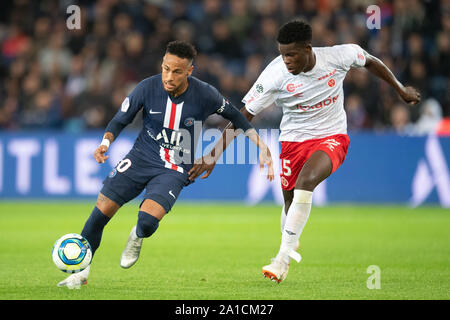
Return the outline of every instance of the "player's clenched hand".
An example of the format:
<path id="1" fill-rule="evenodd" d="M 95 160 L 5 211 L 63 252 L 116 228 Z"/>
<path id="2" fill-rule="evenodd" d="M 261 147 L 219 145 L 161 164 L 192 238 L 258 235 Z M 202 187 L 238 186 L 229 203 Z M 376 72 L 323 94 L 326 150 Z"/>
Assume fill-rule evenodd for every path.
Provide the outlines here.
<path id="1" fill-rule="evenodd" d="M 269 181 L 273 181 L 274 179 L 274 174 L 273 163 L 272 159 L 271 154 L 268 148 L 263 148 L 265 149 L 262 149 L 259 155 L 260 167 L 261 170 L 263 170 L 265 165 L 267 165 L 268 169 L 267 174 L 267 178 Z"/>
<path id="2" fill-rule="evenodd" d="M 109 156 L 108 157 L 105 153 L 107 152 L 108 148 L 108 147 L 104 145 L 100 145 L 95 151 L 94 153 L 94 157 L 98 163 L 103 163 L 107 160 Z"/>
<path id="3" fill-rule="evenodd" d="M 194 180 L 204 172 L 206 173 L 200 178 L 203 179 L 208 178 L 214 168 L 216 163 L 213 157 L 209 155 L 203 157 L 199 160 L 195 161 L 193 166 L 189 172 L 188 171 L 189 176 L 189 180 L 193 181 Z"/>
<path id="4" fill-rule="evenodd" d="M 403 87 L 400 92 L 400 95 L 405 102 L 411 105 L 418 104 L 416 103 L 420 102 L 421 97 L 420 93 L 414 88 L 409 86 L 407 87 Z"/>

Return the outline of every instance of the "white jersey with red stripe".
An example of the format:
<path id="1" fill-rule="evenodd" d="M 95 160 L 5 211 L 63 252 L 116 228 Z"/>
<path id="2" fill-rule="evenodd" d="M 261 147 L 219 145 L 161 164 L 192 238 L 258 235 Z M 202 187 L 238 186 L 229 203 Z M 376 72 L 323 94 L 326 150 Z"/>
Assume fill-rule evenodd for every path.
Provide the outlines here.
<path id="1" fill-rule="evenodd" d="M 136 87 L 125 99 L 113 120 L 125 125 L 132 122 L 138 111 L 143 110 L 143 128 L 138 136 L 131 152 L 151 166 L 164 167 L 186 174 L 192 166 L 194 158 L 194 147 L 196 143 L 194 135 L 195 122 L 201 125 L 210 114 L 217 113 L 227 117 L 230 108 L 234 108 L 233 112 L 239 113 L 214 87 L 194 77 L 188 77 L 189 84 L 186 91 L 178 97 L 171 96 L 163 88 L 160 74 L 141 81 Z"/>
<path id="2" fill-rule="evenodd" d="M 283 109 L 283 115 L 280 125 L 280 141 L 295 141 L 299 142 L 312 139 L 318 139 L 337 134 L 347 134 L 346 115 L 344 109 L 344 101 L 343 82 L 347 72 L 352 67 L 359 67 L 364 66 L 366 61 L 365 52 L 361 47 L 355 44 L 346 44 L 329 47 L 312 47 L 316 60 L 315 66 L 309 71 L 294 75 L 289 73 L 280 55 L 269 64 L 261 74 L 253 86 L 243 99 L 247 110 L 254 116 L 274 103 Z"/>

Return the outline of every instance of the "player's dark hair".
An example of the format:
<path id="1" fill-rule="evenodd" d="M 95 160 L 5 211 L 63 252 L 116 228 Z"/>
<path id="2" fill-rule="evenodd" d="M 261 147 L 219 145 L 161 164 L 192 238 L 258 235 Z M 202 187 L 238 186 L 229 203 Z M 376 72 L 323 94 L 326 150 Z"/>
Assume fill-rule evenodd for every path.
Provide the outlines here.
<path id="1" fill-rule="evenodd" d="M 310 25 L 304 21 L 300 20 L 294 20 L 285 24 L 279 29 L 277 39 L 278 43 L 282 44 L 286 44 L 302 42 L 311 43 L 312 39 L 312 29 Z"/>
<path id="2" fill-rule="evenodd" d="M 196 55 L 197 55 L 197 51 L 193 45 L 189 43 L 184 41 L 177 40 L 169 43 L 168 44 L 166 48 L 166 53 L 169 53 L 181 58 L 185 58 L 192 62 Z"/>

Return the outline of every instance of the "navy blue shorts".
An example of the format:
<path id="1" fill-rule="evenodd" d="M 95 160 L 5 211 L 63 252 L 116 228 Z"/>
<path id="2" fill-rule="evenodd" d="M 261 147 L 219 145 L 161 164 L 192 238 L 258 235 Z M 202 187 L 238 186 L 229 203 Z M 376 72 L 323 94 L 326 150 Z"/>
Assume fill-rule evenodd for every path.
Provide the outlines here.
<path id="1" fill-rule="evenodd" d="M 117 203 L 121 206 L 136 197 L 145 189 L 144 200 L 149 199 L 153 200 L 159 204 L 165 209 L 166 213 L 170 211 L 184 186 L 187 186 L 190 182 L 188 175 L 180 172 L 163 167 L 153 166 L 134 155 L 131 151 L 117 165 L 103 181 L 103 187 L 100 192 L 107 197 Z"/>

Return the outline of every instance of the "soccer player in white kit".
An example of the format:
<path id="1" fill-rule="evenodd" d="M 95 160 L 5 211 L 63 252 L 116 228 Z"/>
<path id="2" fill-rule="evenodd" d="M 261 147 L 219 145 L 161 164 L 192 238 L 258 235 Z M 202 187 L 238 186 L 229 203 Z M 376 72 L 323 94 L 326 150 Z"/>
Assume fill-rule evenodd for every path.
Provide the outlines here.
<path id="1" fill-rule="evenodd" d="M 296 20 L 287 23 L 280 28 L 277 39 L 281 55 L 276 58 L 267 66 L 243 100 L 245 105 L 240 111 L 250 120 L 261 111 L 274 103 L 283 109 L 283 115 L 280 125 L 281 159 L 281 187 L 283 192 L 284 204 L 281 215 L 282 240 L 279 252 L 269 265 L 262 268 L 264 276 L 279 283 L 286 278 L 291 258 L 300 263 L 301 257 L 297 251 L 299 244 L 299 238 L 310 214 L 314 188 L 337 169 L 344 161 L 350 140 L 347 134 L 347 124 L 344 103 L 343 81 L 350 68 L 364 67 L 373 74 L 389 83 L 406 103 L 413 104 L 420 102 L 420 94 L 416 89 L 402 85 L 384 63 L 355 44 L 347 44 L 328 47 L 311 47 L 312 29 L 306 22 Z M 192 180 L 206 171 L 202 178 L 207 178 L 216 164 L 208 159 L 201 164 L 195 165 L 190 172 Z M 220 155 L 215 147 L 208 157 L 218 159 Z M 221 145 L 223 151 L 230 141 L 225 141 L 224 133 Z"/>

